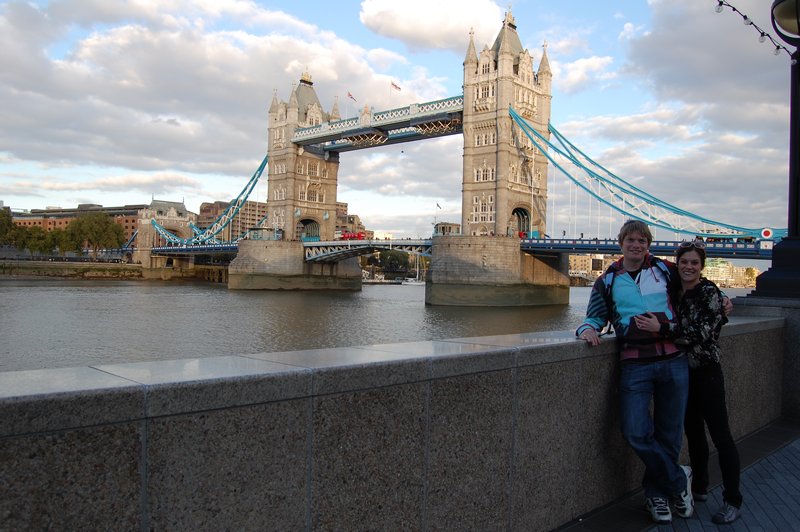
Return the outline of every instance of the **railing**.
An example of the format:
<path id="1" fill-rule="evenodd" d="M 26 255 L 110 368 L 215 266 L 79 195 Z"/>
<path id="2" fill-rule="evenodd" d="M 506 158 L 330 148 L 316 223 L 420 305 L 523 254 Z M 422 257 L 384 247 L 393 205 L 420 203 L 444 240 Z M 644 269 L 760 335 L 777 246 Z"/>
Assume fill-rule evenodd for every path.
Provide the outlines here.
<path id="1" fill-rule="evenodd" d="M 528 252 L 545 251 L 551 251 L 561 253 L 584 253 L 613 254 L 620 253 L 619 243 L 612 239 L 521 239 L 521 249 Z M 705 242 L 707 257 L 757 259 L 770 260 L 772 255 L 773 242 L 764 240 L 753 242 Z M 660 240 L 654 240 L 650 246 L 650 252 L 656 255 L 673 255 L 682 241 Z"/>

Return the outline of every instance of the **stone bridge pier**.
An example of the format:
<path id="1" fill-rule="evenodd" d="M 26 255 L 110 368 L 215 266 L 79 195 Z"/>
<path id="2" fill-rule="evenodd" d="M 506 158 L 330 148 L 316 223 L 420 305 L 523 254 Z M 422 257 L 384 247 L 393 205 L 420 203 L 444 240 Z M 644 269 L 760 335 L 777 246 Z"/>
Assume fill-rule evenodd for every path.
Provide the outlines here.
<path id="1" fill-rule="evenodd" d="M 450 235 L 433 237 L 431 263 L 426 282 L 425 302 L 429 305 L 460 306 L 524 306 L 558 304 L 568 304 L 570 280 L 568 273 L 568 256 L 535 257 L 521 251 L 519 239 L 515 237 Z"/>
<path id="2" fill-rule="evenodd" d="M 360 290 L 362 278 L 360 264 L 357 257 L 334 263 L 305 263 L 302 241 L 256 240 L 240 240 L 238 254 L 228 267 L 228 289 L 291 290 Z"/>

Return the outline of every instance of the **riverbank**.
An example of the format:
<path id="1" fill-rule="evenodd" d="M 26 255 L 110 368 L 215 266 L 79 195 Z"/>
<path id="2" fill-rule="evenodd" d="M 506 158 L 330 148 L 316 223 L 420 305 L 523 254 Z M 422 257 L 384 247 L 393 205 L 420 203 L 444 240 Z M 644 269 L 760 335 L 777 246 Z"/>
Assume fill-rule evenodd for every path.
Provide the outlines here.
<path id="1" fill-rule="evenodd" d="M 4 276 L 25 277 L 48 277 L 94 279 L 142 279 L 143 277 L 141 265 L 133 264 L 98 262 L 45 261 L 8 260 L 0 260 L 0 275 Z"/>

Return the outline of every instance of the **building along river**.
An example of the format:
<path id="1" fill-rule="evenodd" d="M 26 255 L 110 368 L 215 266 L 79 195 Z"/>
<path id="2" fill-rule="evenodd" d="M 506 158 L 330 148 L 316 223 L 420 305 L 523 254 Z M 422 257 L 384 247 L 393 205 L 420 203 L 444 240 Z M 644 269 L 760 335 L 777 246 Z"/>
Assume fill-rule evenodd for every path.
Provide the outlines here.
<path id="1" fill-rule="evenodd" d="M 424 305 L 424 285 L 364 285 L 362 292 L 266 291 L 230 291 L 224 285 L 189 282 L 105 281 L 0 278 L 0 371 L 8 371 L 297 350 L 553 330 L 574 329 L 583 319 L 590 288 L 571 288 L 570 305 L 538 307 L 437 307 Z M 747 294 L 748 289 L 729 289 L 730 296 Z"/>

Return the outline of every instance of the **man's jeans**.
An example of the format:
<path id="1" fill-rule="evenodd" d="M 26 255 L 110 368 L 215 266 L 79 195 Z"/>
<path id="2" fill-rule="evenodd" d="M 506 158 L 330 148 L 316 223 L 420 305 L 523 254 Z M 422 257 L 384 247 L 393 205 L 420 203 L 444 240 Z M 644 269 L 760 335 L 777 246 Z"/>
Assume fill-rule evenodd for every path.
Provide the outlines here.
<path id="1" fill-rule="evenodd" d="M 683 424 L 688 395 L 689 376 L 687 356 L 680 356 L 672 359 L 652 362 L 629 362 L 621 364 L 620 388 L 621 426 L 623 435 L 646 466 L 643 484 L 646 498 L 678 496 L 686 487 L 686 477 L 678 462 L 683 436 Z M 649 414 L 651 398 L 653 402 L 653 415 Z"/>

